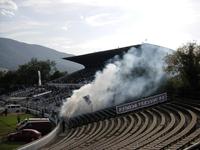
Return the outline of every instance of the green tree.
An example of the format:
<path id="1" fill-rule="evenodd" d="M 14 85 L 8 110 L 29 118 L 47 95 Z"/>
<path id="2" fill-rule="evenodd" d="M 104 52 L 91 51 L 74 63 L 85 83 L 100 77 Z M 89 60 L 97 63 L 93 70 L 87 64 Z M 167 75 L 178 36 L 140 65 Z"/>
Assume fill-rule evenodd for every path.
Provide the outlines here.
<path id="1" fill-rule="evenodd" d="M 58 78 L 62 76 L 65 76 L 63 75 L 68 73 L 66 71 L 66 73 L 58 71 L 57 69 L 51 76 L 50 79 L 53 80 Z"/>
<path id="2" fill-rule="evenodd" d="M 0 71 L 0 79 L 6 74 L 2 71 Z"/>
<path id="3" fill-rule="evenodd" d="M 23 88 L 24 86 L 28 86 L 36 84 L 38 84 L 38 71 L 42 72 L 41 73 L 41 78 L 43 83 L 50 80 L 60 77 L 64 75 L 64 73 L 58 71 L 55 66 L 56 65 L 54 61 L 47 60 L 45 61 L 40 61 L 35 58 L 32 58 L 31 61 L 25 64 L 19 66 L 17 70 L 15 71 L 1 72 L 0 70 L 0 94 L 6 93 L 19 88 Z"/>
<path id="4" fill-rule="evenodd" d="M 174 87 L 179 88 L 194 90 L 198 90 L 200 87 L 200 45 L 199 45 L 196 43 L 188 43 L 179 48 L 174 53 L 169 55 L 166 57 L 166 61 L 167 65 L 166 70 L 171 76 L 170 83 L 173 84 Z"/>
<path id="5" fill-rule="evenodd" d="M 8 91 L 14 87 L 17 83 L 16 81 L 17 77 L 16 71 L 9 71 L 6 73 L 0 73 L 1 74 L 0 77 L 0 94 L 4 93 L 4 92 Z"/>
<path id="6" fill-rule="evenodd" d="M 41 73 L 41 78 L 44 82 L 49 80 L 52 73 L 56 70 L 55 63 L 55 62 L 49 60 L 45 61 L 39 61 L 35 58 L 34 57 L 31 61 L 23 65 L 19 66 L 18 71 L 17 69 L 18 81 L 21 84 L 29 84 L 27 85 L 37 84 L 38 82 L 38 71 L 42 72 Z"/>

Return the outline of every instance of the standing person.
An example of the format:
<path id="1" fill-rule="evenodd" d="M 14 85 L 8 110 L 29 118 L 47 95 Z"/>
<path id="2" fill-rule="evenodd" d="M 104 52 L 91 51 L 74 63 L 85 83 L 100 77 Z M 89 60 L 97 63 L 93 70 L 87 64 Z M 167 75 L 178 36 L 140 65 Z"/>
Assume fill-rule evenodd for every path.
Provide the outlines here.
<path id="1" fill-rule="evenodd" d="M 7 116 L 8 112 L 7 107 L 4 112 L 5 116 Z"/>
<path id="2" fill-rule="evenodd" d="M 62 130 L 64 134 L 65 131 L 65 121 L 63 117 L 62 122 Z"/>
<path id="3" fill-rule="evenodd" d="M 44 112 L 45 114 L 44 110 L 43 108 L 41 114 L 43 118 L 44 116 Z"/>
<path id="4" fill-rule="evenodd" d="M 58 125 L 59 121 L 59 117 L 57 113 L 56 115 L 56 119 L 55 122 L 56 120 L 56 125 Z"/>
<path id="5" fill-rule="evenodd" d="M 17 114 L 17 121 L 19 124 L 20 120 L 20 116 L 21 115 Z"/>

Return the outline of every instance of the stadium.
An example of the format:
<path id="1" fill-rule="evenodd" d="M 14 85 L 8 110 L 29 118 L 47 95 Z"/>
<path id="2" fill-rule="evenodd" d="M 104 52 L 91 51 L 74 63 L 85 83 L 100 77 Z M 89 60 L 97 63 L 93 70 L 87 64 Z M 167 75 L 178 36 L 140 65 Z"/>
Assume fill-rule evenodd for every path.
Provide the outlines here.
<path id="1" fill-rule="evenodd" d="M 100 75 L 104 74 L 104 69 L 107 64 L 119 64 L 125 57 L 131 62 L 128 56 L 124 57 L 132 48 L 134 56 L 139 57 L 146 53 L 143 49 L 143 45 L 148 45 L 147 57 L 150 52 L 153 58 L 157 58 L 158 53 L 160 57 L 160 51 L 171 52 L 169 49 L 151 44 L 141 44 L 132 46 L 110 50 L 83 55 L 64 58 L 65 59 L 84 65 L 84 69 L 78 71 L 51 81 L 41 86 L 27 88 L 13 92 L 9 95 L 10 99 L 20 105 L 25 109 L 34 114 L 39 114 L 48 118 L 56 124 L 55 129 L 42 138 L 27 144 L 19 148 L 20 150 L 33 149 L 51 150 L 78 149 L 91 150 L 95 149 L 99 150 L 110 149 L 128 150 L 136 149 L 147 150 L 168 149 L 172 150 L 179 149 L 186 149 L 188 150 L 200 148 L 200 105 L 197 98 L 193 97 L 187 97 L 183 98 L 176 95 L 171 95 L 170 91 L 166 91 L 162 89 L 157 88 L 157 84 L 163 83 L 163 78 L 162 73 L 153 71 L 147 72 L 144 70 L 133 77 L 129 77 L 129 73 L 125 74 L 126 78 L 113 87 L 117 87 L 113 95 L 106 97 L 104 105 L 99 106 L 95 102 L 94 98 L 103 97 L 106 93 L 98 97 L 94 94 L 90 96 L 91 89 L 85 95 L 81 95 L 83 100 L 80 104 L 80 108 L 73 110 L 73 114 L 64 111 L 62 117 L 60 115 L 61 108 L 64 109 L 63 105 L 70 104 L 66 101 L 71 101 L 70 97 L 80 88 L 91 83 L 95 86 L 98 75 L 98 71 Z M 145 73 L 144 88 L 135 93 L 131 93 L 127 88 L 131 90 L 139 89 L 139 86 L 134 86 L 129 88 L 130 84 L 125 83 L 137 84 L 138 80 L 133 82 L 129 80 L 134 80 Z M 159 75 L 159 78 L 154 80 L 147 80 L 152 76 L 156 76 Z M 113 85 L 108 88 L 106 86 L 107 91 L 113 94 L 112 92 Z M 8 103 L 1 97 L 1 105 Z M 149 58 L 148 63 L 151 68 L 151 63 Z M 126 71 L 122 64 L 123 71 Z M 140 79 L 139 83 L 144 83 Z M 119 74 L 125 75 L 124 72 Z M 107 80 L 101 82 L 103 83 L 107 81 Z M 91 111 L 87 109 L 92 108 Z M 124 85 L 124 87 L 118 87 Z M 156 65 L 153 61 L 155 67 Z"/>

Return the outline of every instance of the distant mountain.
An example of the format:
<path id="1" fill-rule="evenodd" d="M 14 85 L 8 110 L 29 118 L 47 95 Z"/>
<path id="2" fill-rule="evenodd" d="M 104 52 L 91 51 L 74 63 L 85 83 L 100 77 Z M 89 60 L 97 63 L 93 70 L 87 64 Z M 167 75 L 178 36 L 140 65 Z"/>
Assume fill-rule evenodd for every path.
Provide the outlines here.
<path id="1" fill-rule="evenodd" d="M 73 55 L 60 52 L 56 51 L 57 50 L 52 49 L 42 46 L 33 44 L 29 44 L 17 41 L 10 39 L 4 38 L 0 38 L 0 68 L 6 68 L 10 70 L 14 70 L 17 69 L 18 66 L 23 64 L 29 62 L 33 57 L 38 59 L 39 60 L 46 60 L 48 59 L 56 62 L 56 67 L 61 71 L 66 71 L 69 73 L 76 71 L 84 67 L 81 65 L 70 61 L 64 60 L 61 58 L 68 57 L 73 56 Z"/>

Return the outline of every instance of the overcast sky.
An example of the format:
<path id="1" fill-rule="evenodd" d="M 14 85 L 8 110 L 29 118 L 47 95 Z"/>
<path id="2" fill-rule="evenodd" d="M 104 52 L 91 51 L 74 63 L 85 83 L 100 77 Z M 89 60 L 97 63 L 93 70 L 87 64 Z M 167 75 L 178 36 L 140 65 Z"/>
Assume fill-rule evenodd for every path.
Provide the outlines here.
<path id="1" fill-rule="evenodd" d="M 77 55 L 103 50 L 137 44 L 144 42 L 155 44 L 175 49 L 183 44 L 183 43 L 194 40 L 198 42 L 200 41 L 200 0 L 0 0 L 0 37 L 10 38 L 29 43 L 43 45 L 60 51 Z"/>

